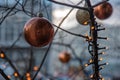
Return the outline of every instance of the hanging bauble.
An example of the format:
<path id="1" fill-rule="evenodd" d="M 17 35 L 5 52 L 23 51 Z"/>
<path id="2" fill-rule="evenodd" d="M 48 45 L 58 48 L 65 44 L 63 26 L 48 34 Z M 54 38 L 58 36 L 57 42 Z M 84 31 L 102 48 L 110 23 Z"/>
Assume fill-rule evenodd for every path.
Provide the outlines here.
<path id="1" fill-rule="evenodd" d="M 66 52 L 68 51 L 64 51 L 60 53 L 59 54 L 59 60 L 63 63 L 68 63 L 70 61 L 71 57 L 70 53 Z"/>
<path id="2" fill-rule="evenodd" d="M 27 42 L 31 45 L 35 47 L 41 47 L 45 46 L 50 43 L 53 38 L 54 34 L 54 29 L 51 24 L 48 20 L 42 17 L 35 17 L 31 19 L 25 24 L 24 29 L 24 35 Z"/>
<path id="3" fill-rule="evenodd" d="M 106 2 L 104 3 L 99 5 L 94 8 L 94 13 L 97 18 L 101 20 L 102 20 L 106 19 L 110 17 L 113 11 L 112 5 L 110 3 Z"/>
<path id="4" fill-rule="evenodd" d="M 87 25 L 89 20 L 90 20 L 90 16 L 88 11 L 80 9 L 76 12 L 76 18 L 79 23 L 83 25 Z M 86 2 L 84 7 L 88 8 L 87 7 L 87 5 Z"/>

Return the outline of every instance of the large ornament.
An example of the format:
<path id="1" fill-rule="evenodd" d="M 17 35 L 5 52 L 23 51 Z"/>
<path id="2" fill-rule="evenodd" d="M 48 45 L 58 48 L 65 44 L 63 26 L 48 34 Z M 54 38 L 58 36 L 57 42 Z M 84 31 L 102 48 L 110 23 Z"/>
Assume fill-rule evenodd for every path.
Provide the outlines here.
<path id="1" fill-rule="evenodd" d="M 50 43 L 53 38 L 54 34 L 54 29 L 51 24 L 48 20 L 42 17 L 35 17 L 31 19 L 25 24 L 24 29 L 24 35 L 27 42 L 31 45 L 35 47 L 41 47 L 45 46 Z"/>
<path id="2" fill-rule="evenodd" d="M 76 18 L 79 23 L 83 25 L 87 25 L 89 20 L 90 20 L 90 16 L 88 11 L 80 9 L 76 12 Z M 85 6 L 87 9 L 87 4 L 85 2 Z"/>
<path id="3" fill-rule="evenodd" d="M 71 57 L 70 53 L 66 52 L 68 51 L 64 51 L 60 53 L 59 56 L 59 60 L 63 63 L 68 63 L 70 61 Z"/>
<path id="4" fill-rule="evenodd" d="M 106 19 L 110 17 L 113 11 L 112 5 L 110 3 L 106 2 L 104 3 L 99 5 L 94 8 L 94 13 L 97 18 L 101 20 L 102 20 Z"/>

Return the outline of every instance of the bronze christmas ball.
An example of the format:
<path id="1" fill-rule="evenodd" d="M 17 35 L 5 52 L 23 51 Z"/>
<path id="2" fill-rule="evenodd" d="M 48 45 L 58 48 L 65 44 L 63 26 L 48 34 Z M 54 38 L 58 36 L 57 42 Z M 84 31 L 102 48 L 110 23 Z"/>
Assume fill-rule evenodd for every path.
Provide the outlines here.
<path id="1" fill-rule="evenodd" d="M 68 51 L 64 51 L 60 53 L 59 56 L 59 60 L 63 63 L 68 63 L 70 61 L 71 57 L 70 53 L 66 52 Z"/>
<path id="2" fill-rule="evenodd" d="M 101 20 L 102 20 L 106 19 L 110 17 L 113 11 L 112 5 L 110 3 L 106 2 L 104 3 L 99 5 L 94 8 L 94 13 L 97 18 Z"/>
<path id="3" fill-rule="evenodd" d="M 49 44 L 53 38 L 54 34 L 54 29 L 50 22 L 46 19 L 42 17 L 35 17 L 33 18 L 28 21 L 27 22 L 24 27 L 24 36 L 26 41 L 31 45 L 35 47 L 41 47 L 45 46 Z"/>
<path id="4" fill-rule="evenodd" d="M 83 25 L 87 25 L 89 20 L 90 20 L 90 16 L 88 11 L 83 10 L 79 9 L 76 13 L 76 18 L 79 23 Z"/>

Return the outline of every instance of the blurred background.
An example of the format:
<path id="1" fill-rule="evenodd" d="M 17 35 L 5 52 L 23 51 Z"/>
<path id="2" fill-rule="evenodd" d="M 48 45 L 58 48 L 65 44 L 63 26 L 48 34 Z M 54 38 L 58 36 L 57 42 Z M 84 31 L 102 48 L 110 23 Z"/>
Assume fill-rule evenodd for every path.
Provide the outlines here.
<path id="1" fill-rule="evenodd" d="M 89 25 L 84 26 L 84 25 L 79 24 L 76 19 L 76 11 L 79 9 L 72 9 L 71 7 L 67 7 L 65 6 L 52 3 L 46 0 L 3 0 L 5 1 L 0 1 L 0 52 L 1 50 L 0 57 L 3 52 L 4 52 L 5 56 L 7 56 L 7 60 L 3 57 L 0 58 L 0 69 L 2 69 L 5 74 L 12 80 L 19 80 L 15 75 L 16 69 L 15 71 L 15 67 L 19 73 L 24 77 L 25 73 L 29 70 L 32 77 L 37 71 L 39 66 L 40 65 L 47 50 L 48 46 L 42 47 L 34 47 L 28 44 L 25 39 L 24 36 L 23 31 L 25 23 L 31 18 L 36 16 L 41 13 L 42 13 L 44 17 L 48 19 L 49 21 L 65 30 L 72 32 L 72 33 L 81 34 L 86 35 L 84 34 L 89 34 Z M 37 76 L 35 80 L 89 80 L 90 74 L 92 74 L 93 73 L 92 66 L 85 67 L 84 64 L 88 63 L 89 59 L 90 61 L 91 56 L 88 51 L 88 44 L 85 40 L 84 38 L 78 37 L 70 34 L 62 30 L 58 30 L 58 31 L 53 40 L 52 46 L 51 46 L 46 59 L 42 68 L 37 75 Z M 107 54 L 102 55 L 98 56 L 103 59 L 100 63 L 104 63 L 108 62 L 110 64 L 103 67 L 105 68 L 100 71 L 101 75 L 106 79 L 104 80 L 120 80 L 120 60 L 120 53 L 119 55 L 120 49 L 120 35 L 119 37 L 120 31 L 120 21 L 119 23 L 120 15 L 120 0 L 110 0 L 109 2 L 112 6 L 113 8 L 113 12 L 109 19 L 104 20 L 100 20 L 96 18 L 96 21 L 100 24 L 107 29 L 105 31 L 101 31 L 98 35 L 110 38 L 106 41 L 107 40 L 98 40 L 98 44 L 99 42 L 101 46 L 107 46 L 108 48 L 109 49 L 103 51 Z M 71 56 L 69 62 L 65 63 L 61 62 L 59 58 L 61 53 L 63 52 L 66 51 Z M 79 6 L 83 6 L 85 2 L 83 1 L 85 0 L 55 0 L 57 1 L 70 4 L 75 5 L 80 2 Z M 103 0 L 90 0 L 92 4 L 93 5 Z M 2 76 L 1 74 L 0 76 L 0 80 L 5 80 Z M 68 15 L 69 11 L 71 13 Z M 56 27 L 53 28 L 56 30 Z M 65 19 L 64 21 L 63 22 L 64 17 Z M 66 19 L 65 17 L 67 15 Z"/>

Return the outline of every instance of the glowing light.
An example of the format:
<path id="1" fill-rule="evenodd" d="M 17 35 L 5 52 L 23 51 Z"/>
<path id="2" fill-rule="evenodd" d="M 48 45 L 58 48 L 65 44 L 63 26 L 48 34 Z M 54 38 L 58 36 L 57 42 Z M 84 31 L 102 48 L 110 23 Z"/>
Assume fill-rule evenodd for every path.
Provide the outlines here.
<path id="1" fill-rule="evenodd" d="M 32 80 L 31 77 L 28 77 L 27 80 Z"/>
<path id="2" fill-rule="evenodd" d="M 106 40 L 109 40 L 109 38 L 106 38 Z"/>
<path id="3" fill-rule="evenodd" d="M 94 30 L 96 28 L 93 26 L 92 25 L 91 30 Z"/>
<path id="4" fill-rule="evenodd" d="M 85 36 L 88 37 L 88 35 L 89 34 L 85 33 Z"/>
<path id="5" fill-rule="evenodd" d="M 101 61 L 104 59 L 102 58 L 98 59 Z"/>
<path id="6" fill-rule="evenodd" d="M 26 77 L 30 77 L 30 73 L 26 73 Z"/>
<path id="7" fill-rule="evenodd" d="M 102 54 L 105 54 L 105 52 L 102 52 Z"/>
<path id="8" fill-rule="evenodd" d="M 36 71 L 38 70 L 38 67 L 36 66 L 34 66 L 33 70 Z"/>
<path id="9" fill-rule="evenodd" d="M 14 74 L 15 77 L 18 77 L 18 73 L 16 71 Z"/>
<path id="10" fill-rule="evenodd" d="M 109 47 L 105 47 L 105 49 L 109 49 Z"/>
<path id="11" fill-rule="evenodd" d="M 0 53 L 0 57 L 3 58 L 5 57 L 4 53 Z"/>
<path id="12" fill-rule="evenodd" d="M 11 76 L 10 75 L 7 76 L 10 80 Z"/>
<path id="13" fill-rule="evenodd" d="M 89 66 L 87 65 L 89 64 L 85 64 L 85 67 Z"/>
<path id="14" fill-rule="evenodd" d="M 90 36 L 88 38 L 90 42 L 92 39 L 92 37 Z"/>
<path id="15" fill-rule="evenodd" d="M 87 21 L 82 24 L 86 25 L 88 24 L 88 23 Z"/>
<path id="16" fill-rule="evenodd" d="M 101 80 L 105 80 L 103 77 Z"/>
<path id="17" fill-rule="evenodd" d="M 91 77 L 89 78 L 93 78 L 93 74 L 89 76 Z"/>
<path id="18" fill-rule="evenodd" d="M 94 60 L 90 59 L 89 62 L 92 63 L 93 61 Z"/>
<path id="19" fill-rule="evenodd" d="M 109 63 L 106 63 L 107 66 Z"/>

